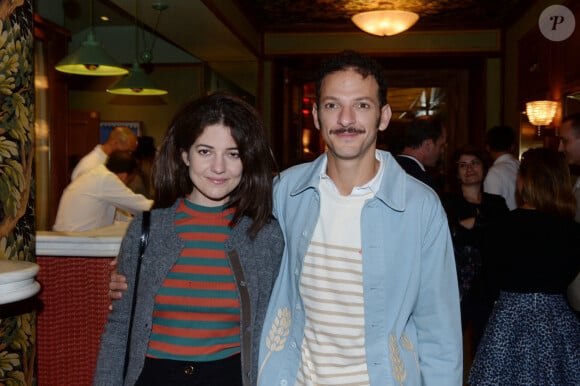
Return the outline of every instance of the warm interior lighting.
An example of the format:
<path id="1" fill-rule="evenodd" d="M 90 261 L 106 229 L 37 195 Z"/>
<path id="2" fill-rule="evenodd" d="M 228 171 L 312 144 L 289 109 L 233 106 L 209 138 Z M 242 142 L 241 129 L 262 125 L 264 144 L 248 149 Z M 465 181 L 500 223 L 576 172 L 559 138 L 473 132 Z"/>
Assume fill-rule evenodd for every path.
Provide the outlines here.
<path id="1" fill-rule="evenodd" d="M 128 70 L 120 65 L 107 53 L 96 39 L 93 27 L 92 13 L 93 7 L 93 1 L 91 0 L 90 5 L 90 30 L 86 40 L 81 45 L 77 50 L 60 61 L 55 67 L 56 70 L 66 73 L 79 75 L 98 76 L 115 76 L 128 74 Z"/>
<path id="2" fill-rule="evenodd" d="M 548 126 L 552 121 L 555 115 L 557 110 L 558 102 L 554 101 L 544 100 L 537 100 L 539 101 L 526 102 L 526 113 L 528 117 L 529 122 L 536 126 Z"/>
<path id="3" fill-rule="evenodd" d="M 354 15 L 351 19 L 356 26 L 365 32 L 373 35 L 382 36 L 391 36 L 402 32 L 408 29 L 418 21 L 419 15 L 413 12 L 396 10 L 378 10 L 374 11 L 362 12 Z"/>
<path id="4" fill-rule="evenodd" d="M 143 69 L 138 63 L 134 63 L 129 74 L 114 85 L 106 91 L 113 94 L 122 95 L 145 96 L 164 95 L 168 93 L 166 90 L 161 89 L 149 80 Z"/>

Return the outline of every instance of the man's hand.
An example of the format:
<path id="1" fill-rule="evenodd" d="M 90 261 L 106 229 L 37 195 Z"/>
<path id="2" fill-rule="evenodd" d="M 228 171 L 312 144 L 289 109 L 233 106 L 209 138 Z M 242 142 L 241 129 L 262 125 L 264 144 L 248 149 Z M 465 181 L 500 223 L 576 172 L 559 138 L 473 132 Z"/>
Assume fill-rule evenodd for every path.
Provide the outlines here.
<path id="1" fill-rule="evenodd" d="M 111 300 L 120 299 L 123 295 L 123 291 L 127 290 L 127 286 L 126 277 L 116 272 L 117 257 L 111 261 L 110 265 L 114 267 L 114 268 L 110 275 L 109 290 L 109 296 Z M 112 302 L 109 306 L 109 310 L 112 310 Z"/>

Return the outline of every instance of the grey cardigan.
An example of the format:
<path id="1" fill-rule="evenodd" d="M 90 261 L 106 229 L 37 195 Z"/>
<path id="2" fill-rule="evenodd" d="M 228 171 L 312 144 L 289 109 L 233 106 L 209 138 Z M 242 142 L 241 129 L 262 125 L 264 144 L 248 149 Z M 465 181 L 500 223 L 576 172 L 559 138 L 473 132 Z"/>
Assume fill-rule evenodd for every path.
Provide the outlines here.
<path id="1" fill-rule="evenodd" d="M 102 334 L 94 380 L 95 386 L 134 385 L 143 368 L 148 343 L 151 330 L 154 299 L 164 279 L 177 260 L 185 244 L 176 233 L 174 224 L 177 201 L 171 208 L 152 210 L 149 243 L 143 257 L 131 343 L 129 364 L 126 378 L 123 383 L 122 376 L 131 303 L 141 229 L 142 215 L 137 215 L 129 226 L 121 244 L 118 262 L 118 271 L 127 277 L 128 289 L 123 295 L 122 299 L 114 301 L 113 311 L 109 315 Z M 284 246 L 283 236 L 277 221 L 273 219 L 259 232 L 255 239 L 250 239 L 247 233 L 252 220 L 243 216 L 224 245 L 234 274 L 241 306 L 241 356 L 243 384 L 249 386 L 256 384 L 259 342 L 264 318 L 272 288 L 276 279 Z"/>

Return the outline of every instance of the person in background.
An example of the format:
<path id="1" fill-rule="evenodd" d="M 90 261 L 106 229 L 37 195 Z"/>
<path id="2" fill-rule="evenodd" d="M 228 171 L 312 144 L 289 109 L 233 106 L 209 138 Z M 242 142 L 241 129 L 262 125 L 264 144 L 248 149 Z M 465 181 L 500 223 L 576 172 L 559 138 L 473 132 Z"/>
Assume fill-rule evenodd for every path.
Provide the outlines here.
<path id="1" fill-rule="evenodd" d="M 130 153 L 122 151 L 112 152 L 104 165 L 98 165 L 69 184 L 65 189 L 61 197 L 53 229 L 55 231 L 85 231 L 112 225 L 115 220 L 116 209 L 119 209 L 134 214 L 147 210 L 153 205 L 153 201 L 148 199 L 142 195 L 136 194 L 127 187 L 134 175 L 137 165 L 135 160 Z"/>
<path id="2" fill-rule="evenodd" d="M 437 194 L 425 185 L 407 174 L 389 153 L 376 149 L 377 132 L 387 129 L 392 112 L 386 101 L 387 88 L 382 67 L 369 57 L 348 50 L 330 58 L 323 64 L 316 83 L 316 101 L 312 110 L 315 126 L 322 134 L 328 150 L 314 161 L 293 167 L 282 173 L 274 188 L 274 216 L 279 220 L 285 235 L 286 245 L 279 275 L 274 288 L 265 321 L 260 349 L 258 384 L 263 386 L 339 384 L 384 385 L 388 383 L 422 385 L 462 385 L 462 351 L 458 288 L 452 246 L 446 217 Z"/>
<path id="3" fill-rule="evenodd" d="M 427 171 L 426 167 L 435 167 L 443 154 L 447 140 L 447 135 L 446 130 L 438 116 L 422 116 L 414 118 L 404 129 L 403 147 L 400 153 L 396 155 L 396 160 L 407 173 L 423 182 L 437 192 L 441 192 L 441 187 L 436 181 L 434 177 Z"/>
<path id="4" fill-rule="evenodd" d="M 567 162 L 572 166 L 580 167 L 580 113 L 576 113 L 565 117 L 562 121 L 559 131 L 560 141 L 558 151 L 562 152 L 566 158 Z M 580 273 L 569 287 L 568 292 L 568 299 L 573 308 L 580 313 Z M 575 217 L 576 222 L 580 222 L 580 175 L 573 184 L 573 192 L 576 198 L 577 206 Z"/>
<path id="5" fill-rule="evenodd" d="M 156 149 L 153 137 L 146 136 L 139 137 L 137 148 L 133 154 L 137 161 L 137 165 L 138 165 L 135 177 L 128 186 L 136 193 L 142 194 L 149 198 L 154 198 L 154 193 L 152 177 L 152 169 L 156 154 Z"/>
<path id="6" fill-rule="evenodd" d="M 487 233 L 484 243 L 488 263 L 490 283 L 496 283 L 500 292 L 477 351 L 469 377 L 469 385 L 580 385 L 580 322 L 566 301 L 566 288 L 579 271 L 580 265 L 578 250 L 580 243 L 580 225 L 574 221 L 576 202 L 569 186 L 570 176 L 569 169 L 564 158 L 554 150 L 546 148 L 534 148 L 523 153 L 517 180 L 518 208 L 512 211 Z"/>
<path id="7" fill-rule="evenodd" d="M 118 262 L 118 271 L 127 277 L 128 286 L 127 295 L 116 301 L 104 328 L 94 379 L 96 386 L 125 385 L 255 385 L 260 334 L 271 290 L 277 275 L 285 241 L 278 223 L 272 216 L 272 177 L 274 162 L 261 121 L 256 110 L 239 98 L 221 92 L 187 102 L 175 115 L 163 139 L 155 163 L 155 208 L 151 213 L 149 243 L 143 256 L 139 288 L 134 288 L 142 217 L 138 215 L 130 225 L 122 242 Z M 134 290 L 137 294 L 132 336 L 128 336 L 129 315 Z M 124 359 L 128 338 L 130 342 L 127 376 L 123 379 Z"/>
<path id="8" fill-rule="evenodd" d="M 558 150 L 564 154 L 567 160 L 570 165 L 580 166 L 580 113 L 575 113 L 577 114 L 570 115 L 564 118 L 559 129 L 559 133 L 560 141 Z M 578 177 L 573 185 L 573 191 L 578 204 L 575 216 L 576 221 L 580 223 L 580 177 Z"/>
<path id="9" fill-rule="evenodd" d="M 508 211 L 504 198 L 498 195 L 483 192 L 483 181 L 485 174 L 484 158 L 482 152 L 477 147 L 466 145 L 457 150 L 453 157 L 459 189 L 442 195 L 442 203 L 446 211 L 454 247 L 460 292 L 461 304 L 461 313 L 463 329 L 464 342 L 467 335 L 471 336 L 470 342 L 472 349 L 476 348 L 483 333 L 494 299 L 493 295 L 486 293 L 481 270 L 485 258 L 481 252 L 484 232 L 490 227 L 494 227 Z M 474 356 L 474 350 L 468 354 Z"/>
<path id="10" fill-rule="evenodd" d="M 486 148 L 493 161 L 492 165 L 488 171 L 484 180 L 484 191 L 488 193 L 500 195 L 504 198 L 509 209 L 512 210 L 517 207 L 516 198 L 516 179 L 519 166 L 519 162 L 513 155 L 515 143 L 515 134 L 512 128 L 508 126 L 494 126 L 487 131 L 485 137 Z"/>
<path id="11" fill-rule="evenodd" d="M 135 151 L 137 147 L 137 138 L 133 131 L 129 128 L 124 126 L 116 126 L 110 132 L 105 143 L 96 145 L 94 149 L 82 158 L 76 165 L 71 174 L 71 181 L 75 180 L 76 178 L 97 166 L 105 163 L 110 154 L 116 151 L 123 151 L 131 153 Z"/>
<path id="12" fill-rule="evenodd" d="M 387 88 L 382 67 L 371 58 L 351 51 L 346 51 L 328 59 L 322 67 L 316 85 L 316 103 L 313 108 L 314 124 L 323 136 L 329 150 L 312 162 L 296 166 L 286 171 L 276 180 L 274 194 L 274 215 L 280 223 L 286 242 L 281 266 L 265 319 L 259 353 L 258 385 L 315 385 L 323 381 L 327 384 L 364 384 L 382 386 L 388 380 L 399 383 L 454 386 L 462 384 L 462 345 L 458 287 L 451 240 L 445 214 L 438 196 L 424 184 L 409 176 L 389 153 L 376 149 L 377 132 L 387 129 L 392 112 L 386 101 Z M 124 276 L 113 273 L 110 282 L 110 298 L 121 298 L 127 285 Z"/>

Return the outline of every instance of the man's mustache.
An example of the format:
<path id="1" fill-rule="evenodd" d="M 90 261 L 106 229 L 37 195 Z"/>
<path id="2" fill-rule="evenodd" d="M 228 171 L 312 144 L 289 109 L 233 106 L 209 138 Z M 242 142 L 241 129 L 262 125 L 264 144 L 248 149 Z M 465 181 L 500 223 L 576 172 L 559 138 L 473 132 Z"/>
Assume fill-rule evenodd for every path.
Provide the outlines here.
<path id="1" fill-rule="evenodd" d="M 364 130 L 355 128 L 353 127 L 348 127 L 346 128 L 341 128 L 330 130 L 329 134 L 334 135 L 339 135 L 347 133 L 350 134 L 364 134 L 365 132 Z"/>

